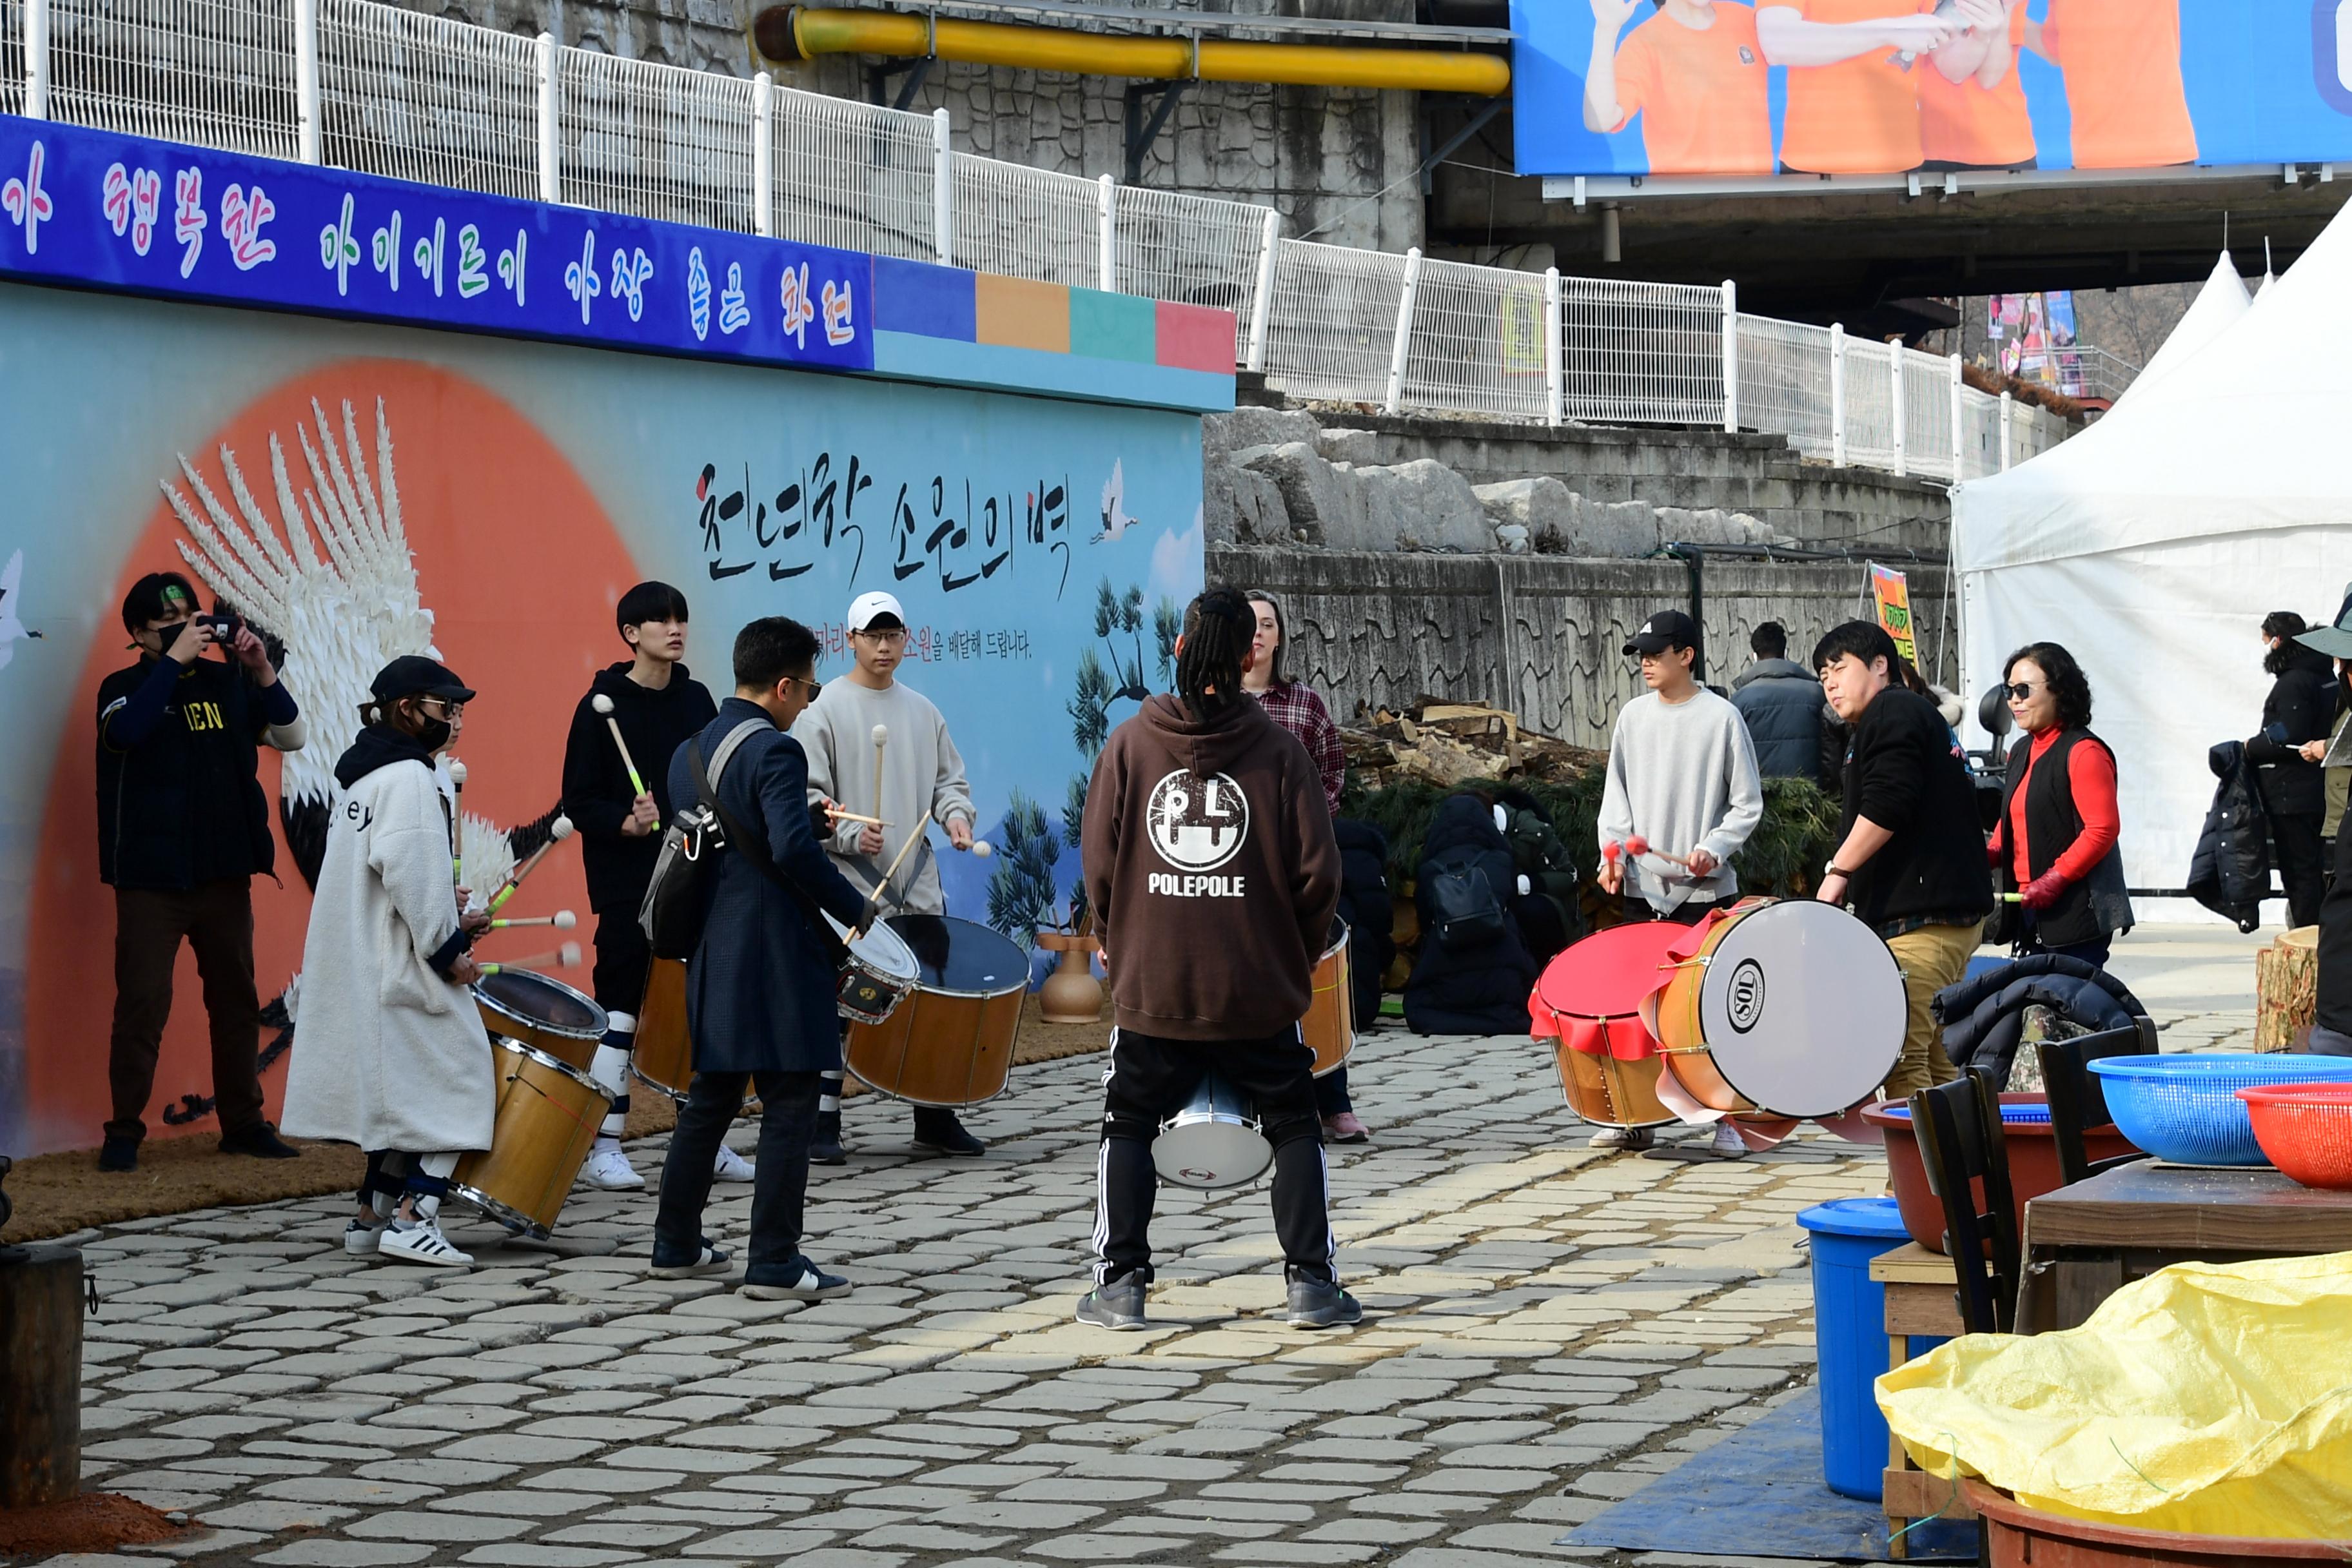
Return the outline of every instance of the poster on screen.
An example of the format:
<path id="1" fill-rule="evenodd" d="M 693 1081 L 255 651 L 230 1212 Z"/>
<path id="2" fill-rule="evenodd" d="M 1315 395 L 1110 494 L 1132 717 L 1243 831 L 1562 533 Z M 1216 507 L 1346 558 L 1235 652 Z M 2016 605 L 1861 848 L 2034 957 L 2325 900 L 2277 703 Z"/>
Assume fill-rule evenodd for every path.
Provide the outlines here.
<path id="1" fill-rule="evenodd" d="M 2114 171 L 2330 162 L 2352 157 L 2352 0 L 1514 0 L 1517 167 L 1523 174 L 1780 178 L 1791 187 L 1818 189 L 1819 178 L 1985 171 Z"/>

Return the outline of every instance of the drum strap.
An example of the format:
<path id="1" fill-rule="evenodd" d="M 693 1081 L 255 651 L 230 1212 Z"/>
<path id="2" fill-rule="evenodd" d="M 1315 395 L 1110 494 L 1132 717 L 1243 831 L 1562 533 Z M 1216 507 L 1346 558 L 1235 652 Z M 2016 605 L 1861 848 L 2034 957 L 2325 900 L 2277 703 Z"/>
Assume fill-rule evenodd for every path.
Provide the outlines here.
<path id="1" fill-rule="evenodd" d="M 698 741 L 688 743 L 688 757 L 700 801 L 718 818 L 728 839 L 757 870 L 793 897 L 835 970 L 846 963 L 849 952 L 824 919 L 815 899 L 775 865 L 763 837 L 748 832 L 721 804 L 711 775 L 706 773 Z M 715 755 L 716 771 L 721 773 L 740 744 L 761 727 L 761 721 L 747 720 L 723 738 Z"/>

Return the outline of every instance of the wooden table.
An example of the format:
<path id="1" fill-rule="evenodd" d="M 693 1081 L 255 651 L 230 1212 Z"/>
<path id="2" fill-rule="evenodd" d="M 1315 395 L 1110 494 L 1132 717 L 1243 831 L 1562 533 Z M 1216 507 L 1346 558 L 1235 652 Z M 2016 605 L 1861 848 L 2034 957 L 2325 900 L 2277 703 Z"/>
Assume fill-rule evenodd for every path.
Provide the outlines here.
<path id="1" fill-rule="evenodd" d="M 2270 1167 L 2241 1169 L 2195 1168 L 2142 1160 L 2031 1200 L 2027 1208 L 2017 1326 L 2021 1333 L 2076 1327 L 2122 1285 L 2181 1261 L 2243 1262 L 2253 1258 L 2352 1251 L 2352 1193 L 2306 1189 Z"/>
<path id="2" fill-rule="evenodd" d="M 1911 1242 L 1871 1259 L 1868 1276 L 1883 1287 L 1890 1371 L 1911 1360 L 1908 1342 L 1911 1336 L 1950 1338 L 1966 1332 L 1957 1300 L 1957 1277 L 1948 1258 Z M 1890 1540 L 1889 1555 L 1899 1561 L 1907 1557 L 1906 1539 L 1898 1533 L 1914 1520 L 1938 1515 L 1958 1523 L 1975 1520 L 1976 1511 L 1952 1496 L 1953 1483 L 1914 1468 L 1899 1438 L 1890 1436 L 1889 1458 L 1883 1478 L 1883 1501 Z"/>

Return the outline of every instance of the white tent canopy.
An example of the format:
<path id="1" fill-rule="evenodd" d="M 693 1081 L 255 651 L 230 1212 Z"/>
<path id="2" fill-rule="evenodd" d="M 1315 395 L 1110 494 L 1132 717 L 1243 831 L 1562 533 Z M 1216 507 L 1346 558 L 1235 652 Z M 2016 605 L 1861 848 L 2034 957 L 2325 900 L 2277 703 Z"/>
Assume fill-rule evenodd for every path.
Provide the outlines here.
<path id="1" fill-rule="evenodd" d="M 2211 743 L 2254 733 L 2270 679 L 2262 671 L 2258 624 L 2271 609 L 2294 608 L 2315 622 L 2332 618 L 2352 564 L 2352 223 L 2339 216 L 2294 267 L 2249 309 L 2235 274 L 2219 267 L 2180 328 L 2204 340 L 2168 342 L 2129 395 L 2091 429 L 2006 474 L 1964 484 L 1954 492 L 1954 556 L 1962 598 L 1962 661 L 1969 696 L 2000 680 L 2008 653 L 2032 640 L 2063 642 L 2086 668 L 2095 697 L 2095 728 L 2118 756 L 2126 877 L 2135 888 L 2181 888 L 2214 784 L 2206 759 Z M 2183 919 L 2189 907 L 2175 904 L 2142 916 Z"/>
<path id="2" fill-rule="evenodd" d="M 2189 359 L 2235 324 L 2249 310 L 2252 300 L 2228 251 L 2223 250 L 2205 284 L 2174 329 L 2137 376 L 2115 402 L 2115 411 L 2133 405 L 2134 399 L 2166 380 Z"/>

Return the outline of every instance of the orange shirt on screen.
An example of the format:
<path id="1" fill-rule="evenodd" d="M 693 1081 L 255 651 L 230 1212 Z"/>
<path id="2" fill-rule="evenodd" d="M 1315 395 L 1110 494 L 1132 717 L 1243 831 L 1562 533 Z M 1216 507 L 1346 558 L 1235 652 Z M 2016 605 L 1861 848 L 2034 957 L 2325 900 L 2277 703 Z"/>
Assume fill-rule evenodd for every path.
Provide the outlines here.
<path id="1" fill-rule="evenodd" d="M 1905 71 L 1892 47 L 1874 47 L 1832 66 L 1788 68 L 1780 163 L 1789 170 L 1824 174 L 1903 173 L 1922 163 L 1918 76 L 1936 68 L 1923 56 Z M 1937 0 L 1769 0 L 1797 9 L 1808 22 L 1842 24 L 1931 13 Z"/>
<path id="2" fill-rule="evenodd" d="M 1757 39 L 1754 11 L 1748 5 L 1719 0 L 1712 8 L 1715 25 L 1705 30 L 1692 29 L 1660 11 L 1630 31 L 1616 55 L 1616 80 L 1622 118 L 1611 131 L 1622 131 L 1636 113 L 1642 114 L 1643 142 L 1652 174 L 1769 174 L 1774 172 L 1768 90 L 1769 71 Z"/>
<path id="3" fill-rule="evenodd" d="M 1929 59 L 1916 63 L 1922 150 L 1927 161 L 1996 168 L 2014 167 L 2034 160 L 2038 150 L 2017 67 L 2016 47 L 2012 47 L 2011 67 L 1996 87 L 1985 89 L 1972 77 L 1958 84 L 1948 81 Z"/>
<path id="4" fill-rule="evenodd" d="M 2042 32 L 2044 46 L 2063 74 L 2070 109 L 2074 165 L 2083 169 L 2154 167 L 2196 161 L 2198 149 L 2181 73 L 2179 0 L 2051 0 Z"/>

